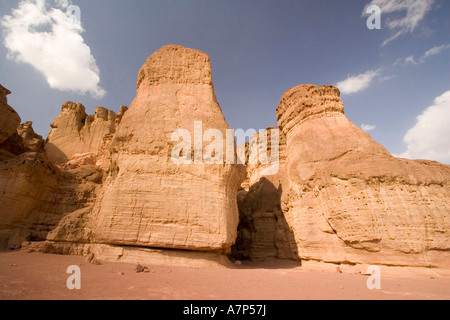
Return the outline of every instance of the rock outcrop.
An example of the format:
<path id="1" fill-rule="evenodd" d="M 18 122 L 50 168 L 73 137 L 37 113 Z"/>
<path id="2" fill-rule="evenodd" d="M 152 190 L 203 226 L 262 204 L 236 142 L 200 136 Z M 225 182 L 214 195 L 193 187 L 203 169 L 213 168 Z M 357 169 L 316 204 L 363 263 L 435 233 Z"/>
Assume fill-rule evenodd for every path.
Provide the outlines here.
<path id="1" fill-rule="evenodd" d="M 174 164 L 171 151 L 179 141 L 172 141 L 172 134 L 179 129 L 187 129 L 194 142 L 195 124 L 201 122 L 203 132 L 198 133 L 201 139 L 208 129 L 218 129 L 226 136 L 227 124 L 215 96 L 209 57 L 204 53 L 179 46 L 167 46 L 154 53 L 143 66 L 139 73 L 136 97 L 123 117 L 110 143 L 102 149 L 100 162 L 107 172 L 103 187 L 91 212 L 81 217 L 77 215 L 68 216 L 49 236 L 49 240 L 79 243 L 99 243 L 111 245 L 205 251 L 228 252 L 235 241 L 238 223 L 238 212 L 236 202 L 237 190 L 245 175 L 245 167 L 231 164 L 205 164 L 203 160 L 198 164 Z M 211 143 L 203 143 L 202 151 Z"/>
<path id="2" fill-rule="evenodd" d="M 32 152 L 40 152 L 44 150 L 45 142 L 41 136 L 35 133 L 33 127 L 32 128 L 33 123 L 29 121 L 22 124 L 17 128 L 17 132 L 18 136 L 22 139 L 24 147 L 28 150 Z"/>
<path id="3" fill-rule="evenodd" d="M 16 132 L 17 127 L 20 125 L 21 120 L 19 116 L 16 111 L 7 104 L 7 97 L 11 92 L 7 89 L 0 85 L 0 144 L 2 143 Z"/>
<path id="4" fill-rule="evenodd" d="M 172 45 L 162 48 L 149 57 L 139 72 L 136 96 L 129 109 L 122 105 L 118 114 L 98 106 L 94 115 L 88 116 L 83 105 L 71 102 L 64 103 L 61 114 L 51 123 L 52 129 L 47 140 L 34 133 L 31 121 L 20 125 L 20 117 L 7 103 L 8 89 L 0 87 L 0 247 L 24 245 L 30 251 L 85 255 L 91 258 L 136 263 L 166 263 L 206 265 L 212 260 L 227 265 L 226 253 L 233 259 L 297 259 L 335 263 L 428 267 L 449 267 L 450 253 L 450 166 L 430 161 L 397 159 L 345 117 L 339 89 L 329 86 L 300 85 L 284 93 L 277 109 L 278 128 L 269 128 L 267 135 L 258 133 L 247 145 L 246 165 L 237 165 L 234 141 L 215 95 L 209 56 L 199 51 Z M 279 142 L 270 140 L 279 131 Z M 261 154 L 271 161 L 262 161 Z M 276 151 L 280 154 L 274 163 Z"/>
<path id="5" fill-rule="evenodd" d="M 41 137 L 35 134 L 30 122 L 20 125 L 20 118 L 13 108 L 7 105 L 6 94 L 11 93 L 0 85 L 1 98 L 0 103 L 0 197 L 0 247 L 10 246 L 17 247 L 25 240 L 38 239 L 45 224 L 40 222 L 43 215 L 47 214 L 45 209 L 47 205 L 55 195 L 57 188 L 57 181 L 54 169 L 46 160 L 42 153 L 44 142 Z M 46 239 L 44 235 L 41 239 Z"/>
<path id="6" fill-rule="evenodd" d="M 89 166 L 70 168 L 63 170 L 49 161 L 45 153 L 45 141 L 34 132 L 31 121 L 19 125 L 20 119 L 15 111 L 9 105 L 6 112 L 1 114 L 1 122 L 9 123 L 4 127 L 0 127 L 1 132 L 8 132 L 8 137 L 0 145 L 0 212 L 0 248 L 8 246 L 18 248 L 25 241 L 42 241 L 46 239 L 49 232 L 54 229 L 65 215 L 79 210 L 87 212 L 91 201 L 95 198 L 102 181 L 102 172 L 96 166 Z M 12 123 L 15 127 L 13 132 L 8 128 Z"/>
<path id="7" fill-rule="evenodd" d="M 102 141 L 106 136 L 115 132 L 116 124 L 116 113 L 102 107 L 97 107 L 94 115 L 86 115 L 85 108 L 82 104 L 70 102 L 66 102 L 62 107 L 62 112 L 51 124 L 52 129 L 48 137 L 46 147 L 46 152 L 47 156 L 52 163 L 58 164 L 62 164 L 74 159 L 78 156 L 88 154 L 95 155 L 99 152 Z"/>
<path id="8" fill-rule="evenodd" d="M 288 185 L 283 186 L 282 206 L 285 216 L 295 235 L 299 257 L 303 259 L 339 263 L 361 263 L 429 267 L 448 266 L 449 261 L 450 213 L 449 208 L 450 190 L 448 184 L 450 180 L 450 166 L 428 161 L 414 161 L 395 158 L 383 147 L 374 141 L 371 137 L 348 120 L 344 115 L 339 90 L 329 86 L 319 87 L 311 85 L 302 85 L 287 91 L 281 100 L 277 110 L 279 124 L 287 140 L 287 158 L 286 171 L 289 178 Z"/>

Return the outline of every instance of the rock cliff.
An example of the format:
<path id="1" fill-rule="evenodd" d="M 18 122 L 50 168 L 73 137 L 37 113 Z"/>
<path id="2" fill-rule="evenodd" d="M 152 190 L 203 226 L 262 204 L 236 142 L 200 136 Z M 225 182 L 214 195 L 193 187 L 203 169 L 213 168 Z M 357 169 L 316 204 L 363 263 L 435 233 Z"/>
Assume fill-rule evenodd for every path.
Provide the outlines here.
<path id="1" fill-rule="evenodd" d="M 178 129 L 185 129 L 189 131 L 194 142 L 194 122 L 202 122 L 201 138 L 208 129 L 218 129 L 226 136 L 225 130 L 229 129 L 215 96 L 209 57 L 204 53 L 179 46 L 166 46 L 154 53 L 145 63 L 139 73 L 136 96 L 129 109 L 123 116 L 116 132 L 107 146 L 103 149 L 100 161 L 107 171 L 106 180 L 91 212 L 84 219 L 83 227 L 68 233 L 68 228 L 82 218 L 76 215 L 68 218 L 49 236 L 49 240 L 82 243 L 98 243 L 114 245 L 204 251 L 228 252 L 235 241 L 238 223 L 236 196 L 238 188 L 245 175 L 244 166 L 221 164 L 205 164 L 203 160 L 198 164 L 174 164 L 171 153 L 177 142 L 172 141 L 172 135 Z M 201 150 L 205 150 L 209 143 L 203 143 Z"/>
<path id="2" fill-rule="evenodd" d="M 287 155 L 286 172 L 289 178 L 282 200 L 284 214 L 295 235 L 300 258 L 337 263 L 360 263 L 433 267 L 447 265 L 449 260 L 450 212 L 448 208 L 449 196 L 450 166 L 428 161 L 414 161 L 396 158 L 344 116 L 339 90 L 333 87 L 325 86 L 302 85 L 287 91 L 281 100 L 277 110 L 279 125 L 287 139 Z"/>
<path id="3" fill-rule="evenodd" d="M 0 115 L 1 113 L 0 122 L 0 143 L 2 143 L 12 135 L 14 134 L 21 121 L 19 116 L 16 111 L 7 104 L 7 97 L 11 92 L 2 86 L 0 84 Z"/>
<path id="4" fill-rule="evenodd" d="M 8 89 L 0 87 L 0 247 L 23 245 L 26 249 L 58 253 L 87 255 L 114 261 L 190 264 L 201 264 L 211 260 L 226 263 L 225 253 L 233 259 L 254 259 L 285 258 L 337 263 L 429 267 L 449 267 L 450 237 L 450 166 L 423 160 L 414 161 L 396 158 L 346 117 L 338 89 L 330 86 L 301 85 L 286 91 L 277 108 L 278 128 L 268 128 L 267 135 L 257 134 L 246 147 L 245 166 L 229 160 L 230 145 L 223 142 L 229 138 L 229 129 L 215 95 L 209 56 L 201 52 L 175 45 L 162 48 L 149 57 L 139 72 L 136 95 L 129 108 L 122 106 L 118 114 L 98 106 L 94 115 L 87 115 L 83 104 L 66 102 L 60 114 L 51 124 L 52 129 L 47 140 L 34 133 L 31 122 L 20 124 L 21 118 L 7 103 Z M 261 155 L 272 156 L 277 150 L 280 154 L 275 163 L 261 161 Z M 276 144 L 270 139 L 279 129 L 279 140 Z M 238 159 L 233 148 L 232 158 Z"/>
<path id="5" fill-rule="evenodd" d="M 6 97 L 3 97 L 0 107 L 5 109 L 0 114 L 1 131 L 6 139 L 0 143 L 0 204 L 0 247 L 4 248 L 8 246 L 18 248 L 26 241 L 42 241 L 46 240 L 48 233 L 54 229 L 65 215 L 79 211 L 89 211 L 89 206 L 97 194 L 102 181 L 102 171 L 94 165 L 85 165 L 81 167 L 59 167 L 49 160 L 45 151 L 46 143 L 42 138 L 34 132 L 31 121 L 20 124 L 20 119 L 16 112 L 6 104 Z M 1 87 L 3 93 L 9 93 L 9 91 Z"/>
<path id="6" fill-rule="evenodd" d="M 46 153 L 49 160 L 56 164 L 61 164 L 72 160 L 78 156 L 88 154 L 96 155 L 99 151 L 102 141 L 106 135 L 114 133 L 116 125 L 116 114 L 112 111 L 106 109 L 102 107 L 97 107 L 94 115 L 86 115 L 85 108 L 82 104 L 70 102 L 66 102 L 62 107 L 62 112 L 51 124 L 52 129 L 48 137 L 46 147 Z"/>

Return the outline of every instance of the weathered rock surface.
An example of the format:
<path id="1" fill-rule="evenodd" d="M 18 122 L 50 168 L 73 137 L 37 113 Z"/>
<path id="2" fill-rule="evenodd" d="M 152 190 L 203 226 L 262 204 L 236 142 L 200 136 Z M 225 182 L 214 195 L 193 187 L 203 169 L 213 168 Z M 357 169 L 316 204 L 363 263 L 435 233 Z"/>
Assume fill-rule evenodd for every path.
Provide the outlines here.
<path id="1" fill-rule="evenodd" d="M 238 205 L 240 217 L 240 221 L 236 243 L 232 248 L 230 258 L 240 260 L 293 259 L 298 259 L 297 250 L 294 235 L 287 222 L 281 209 L 281 200 L 282 190 L 280 184 L 277 189 L 274 184 L 268 179 L 263 177 L 257 182 L 252 185 L 249 191 L 243 189 L 238 192 Z"/>
<path id="2" fill-rule="evenodd" d="M 169 250 L 149 248 L 118 246 L 101 244 L 66 243 L 64 242 L 42 241 L 38 242 L 27 242 L 23 243 L 23 250 L 27 252 L 42 252 L 52 254 L 77 255 L 96 260 L 133 264 L 140 263 L 154 265 L 192 267 L 200 267 L 215 268 L 232 267 L 231 263 L 224 255 L 219 252 L 205 251 L 204 252 L 188 250 Z"/>
<path id="3" fill-rule="evenodd" d="M 330 86 L 321 87 L 302 85 L 287 91 L 281 100 L 277 110 L 279 125 L 287 139 L 287 174 L 290 182 L 283 188 L 282 205 L 285 216 L 295 235 L 299 255 L 302 259 L 322 261 L 417 266 L 449 266 L 450 212 L 449 208 L 450 190 L 450 166 L 428 161 L 414 161 L 395 158 L 383 147 L 374 141 L 371 137 L 348 120 L 344 115 L 339 90 Z"/>
<path id="4" fill-rule="evenodd" d="M 0 161 L 0 201 L 2 205 L 0 209 L 0 247 L 9 246 L 18 247 L 25 241 L 42 241 L 46 239 L 50 231 L 55 229 L 65 215 L 72 213 L 88 213 L 97 194 L 102 181 L 102 171 L 94 166 L 86 166 L 63 171 L 48 161 L 42 149 L 39 151 L 27 150 L 16 156 Z M 31 145 L 32 149 L 36 146 L 35 140 Z M 32 129 L 28 126 L 27 130 L 28 134 Z M 22 145 L 27 145 L 27 139 Z M 44 144 L 43 140 L 37 145 Z"/>
<path id="5" fill-rule="evenodd" d="M 33 131 L 31 121 L 20 125 L 20 117 L 7 103 L 8 89 L 0 87 L 0 246 L 24 244 L 27 249 L 55 253 L 86 255 L 89 259 L 128 262 L 210 265 L 211 261 L 227 264 L 224 252 L 234 259 L 299 258 L 305 260 L 336 263 L 429 267 L 450 267 L 450 261 L 450 166 L 423 160 L 414 161 L 396 158 L 345 117 L 339 90 L 330 86 L 301 85 L 284 93 L 277 110 L 280 133 L 279 159 L 275 165 L 250 160 L 266 151 L 260 145 L 248 144 L 247 149 L 257 148 L 258 152 L 248 156 L 246 166 L 227 163 L 213 163 L 220 149 L 212 148 L 217 139 L 209 129 L 217 129 L 225 139 L 229 129 L 215 95 L 209 56 L 201 52 L 174 45 L 161 48 L 148 59 L 139 72 L 136 97 L 129 108 L 122 106 L 118 114 L 101 107 L 97 107 L 95 115 L 88 116 L 81 104 L 69 102 L 63 105 L 61 114 L 54 121 L 47 142 Z M 195 151 L 184 161 L 193 163 L 176 164 L 173 160 L 173 150 L 182 140 Z M 192 141 L 172 135 L 178 129 L 186 129 Z M 272 155 L 276 147 L 268 138 L 267 155 Z M 201 158 L 195 145 L 204 153 Z M 223 150 L 226 155 L 229 146 L 224 145 Z M 276 129 L 270 127 L 268 137 Z"/>
<path id="6" fill-rule="evenodd" d="M 21 120 L 19 116 L 16 111 L 7 104 L 7 97 L 11 92 L 2 86 L 0 84 L 0 144 L 2 143 L 12 135 L 16 132 L 17 127 L 20 125 Z"/>
<path id="7" fill-rule="evenodd" d="M 98 187 L 102 181 L 102 171 L 94 166 L 86 166 L 82 168 L 74 168 L 63 171 L 49 161 L 44 153 L 45 141 L 34 132 L 31 121 L 16 126 L 14 133 L 8 133 L 9 137 L 0 144 L 0 208 L 0 247 L 10 246 L 19 247 L 25 241 L 40 241 L 45 240 L 49 232 L 55 228 L 64 215 L 78 210 L 85 211 L 89 208 L 90 202 L 96 196 Z M 11 107 L 12 115 L 16 112 Z"/>
<path id="8" fill-rule="evenodd" d="M 82 216 L 74 215 L 68 216 L 49 236 L 48 240 L 160 248 L 206 251 L 229 251 L 236 238 L 238 222 L 236 199 L 237 190 L 245 175 L 244 166 L 217 164 L 174 164 L 171 158 L 172 149 L 178 142 L 172 141 L 172 135 L 176 129 L 185 129 L 189 131 L 194 142 L 194 122 L 201 122 L 203 129 L 200 136 L 209 129 L 218 129 L 226 136 L 225 131 L 228 127 L 214 93 L 209 57 L 205 53 L 179 46 L 165 46 L 150 57 L 139 72 L 136 96 L 129 109 L 123 116 L 116 132 L 108 143 L 101 148 L 99 163 L 106 169 L 108 175 L 91 213 Z M 203 149 L 211 143 L 203 143 Z M 81 220 L 83 227 L 78 227 Z"/>
<path id="9" fill-rule="evenodd" d="M 30 137 L 34 132 L 29 124 L 20 126 L 20 118 L 16 111 L 7 104 L 6 95 L 10 94 L 9 90 L 0 85 L 0 204 L 0 247 L 20 245 L 30 234 L 30 221 L 35 210 L 44 203 L 40 201 L 45 198 L 45 194 L 53 188 L 55 184 L 51 177 L 51 170 L 37 154 L 30 151 L 27 147 L 32 145 Z M 21 134 L 27 137 L 26 141 L 22 138 Z"/>
<path id="10" fill-rule="evenodd" d="M 256 134 L 246 145 L 247 177 L 243 183 L 237 199 L 240 218 L 236 243 L 232 248 L 231 259 L 245 260 L 288 259 L 298 259 L 297 249 L 293 232 L 287 223 L 281 208 L 281 197 L 283 193 L 283 186 L 287 186 L 287 176 L 285 171 L 286 157 L 286 140 L 284 135 L 278 132 L 278 159 L 265 164 L 258 161 L 261 154 L 266 154 L 268 158 L 272 158 L 272 133 L 279 128 L 268 128 L 262 142 L 260 133 Z"/>
<path id="11" fill-rule="evenodd" d="M 46 234 L 41 232 L 47 229 L 47 221 L 51 220 L 51 217 L 45 218 L 49 213 L 52 201 L 58 189 L 56 173 L 52 167 L 46 160 L 36 153 L 28 152 L 7 160 L 0 161 L 0 200 L 1 204 L 0 213 L 0 246 L 19 246 L 24 240 L 41 239 L 45 239 Z M 53 227 L 57 224 L 55 220 Z"/>
<path id="12" fill-rule="evenodd" d="M 70 102 L 66 102 L 62 107 L 62 112 L 51 124 L 52 129 L 48 137 L 46 147 L 46 152 L 47 156 L 52 163 L 59 164 L 65 163 L 78 155 L 87 154 L 91 154 L 95 155 L 99 152 L 102 141 L 107 135 L 115 132 L 116 122 L 116 113 L 102 107 L 97 107 L 94 115 L 86 115 L 85 108 L 82 104 Z"/>

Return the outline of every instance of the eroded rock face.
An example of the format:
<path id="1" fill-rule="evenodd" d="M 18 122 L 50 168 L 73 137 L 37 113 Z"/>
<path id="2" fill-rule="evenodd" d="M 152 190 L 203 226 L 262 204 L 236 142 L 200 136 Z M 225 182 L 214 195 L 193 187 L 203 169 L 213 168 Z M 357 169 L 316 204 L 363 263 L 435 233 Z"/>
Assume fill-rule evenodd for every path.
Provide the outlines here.
<path id="1" fill-rule="evenodd" d="M 72 168 L 62 170 L 49 161 L 44 151 L 46 142 L 34 132 L 31 121 L 23 124 L 17 125 L 13 133 L 8 132 L 8 138 L 0 144 L 0 249 L 9 246 L 19 248 L 24 241 L 42 241 L 46 239 L 49 232 L 54 229 L 65 215 L 75 212 L 88 212 L 102 182 L 102 171 L 94 165 Z M 11 114 L 16 115 L 15 111 L 11 108 Z M 2 116 L 9 115 L 5 112 Z M 17 119 L 18 115 L 12 118 Z M 12 120 L 15 124 L 18 121 Z M 7 131 L 0 127 L 1 130 Z"/>
<path id="2" fill-rule="evenodd" d="M 240 190 L 238 194 L 238 204 L 240 219 L 236 244 L 232 247 L 232 251 L 230 257 L 235 260 L 256 260 L 279 259 L 298 259 L 297 250 L 294 235 L 287 222 L 281 209 L 281 201 L 282 189 L 281 184 L 276 187 L 268 178 L 264 177 L 252 185 L 248 191 L 244 189 Z"/>
<path id="3" fill-rule="evenodd" d="M 7 97 L 11 92 L 2 86 L 0 84 L 0 144 L 2 143 L 12 135 L 16 132 L 17 127 L 20 125 L 21 120 L 19 116 L 16 111 L 7 104 Z"/>
<path id="4" fill-rule="evenodd" d="M 279 128 L 268 128 L 264 137 L 259 133 L 253 136 L 249 142 L 245 143 L 246 151 L 247 176 L 243 183 L 237 199 L 240 218 L 236 243 L 232 248 L 230 259 L 237 260 L 298 259 L 297 249 L 293 232 L 287 223 L 281 208 L 281 199 L 284 189 L 287 184 L 286 165 L 286 137 L 280 132 Z M 262 153 L 272 160 L 267 163 L 262 163 L 259 158 Z M 278 141 L 276 149 L 272 148 L 272 135 Z M 272 157 L 273 152 L 278 153 L 278 157 Z"/>
<path id="5" fill-rule="evenodd" d="M 77 221 L 77 217 L 70 218 L 52 233 L 48 239 L 56 241 L 89 242 L 131 246 L 207 251 L 229 251 L 236 238 L 238 219 L 236 195 L 239 186 L 245 175 L 243 166 L 215 164 L 174 164 L 170 154 L 178 141 L 172 141 L 172 133 L 178 129 L 188 129 L 194 142 L 194 122 L 202 122 L 203 132 L 209 129 L 219 129 L 226 138 L 225 130 L 229 128 L 216 99 L 212 82 L 210 59 L 205 53 L 179 46 L 167 46 L 159 50 L 149 58 L 140 71 L 137 86 L 137 94 L 129 109 L 123 116 L 116 132 L 108 146 L 102 149 L 100 161 L 108 173 L 103 189 L 98 198 L 84 228 L 74 233 L 64 232 L 65 225 Z M 203 143 L 204 148 L 210 143 Z"/>
<path id="6" fill-rule="evenodd" d="M 449 196 L 450 166 L 428 161 L 414 161 L 395 158 L 383 147 L 374 141 L 371 137 L 348 120 L 344 115 L 338 88 L 304 85 L 289 90 L 283 97 L 277 110 L 279 125 L 287 139 L 287 173 L 289 181 L 282 199 L 283 210 L 287 220 L 295 234 L 299 255 L 302 259 L 323 261 L 415 266 L 440 266 L 449 264 L 449 235 L 450 225 Z"/>
<path id="7" fill-rule="evenodd" d="M 0 162 L 0 200 L 2 204 L 0 211 L 0 247 L 10 246 L 19 247 L 25 241 L 43 241 L 47 239 L 48 233 L 57 227 L 60 222 L 65 216 L 70 214 L 87 215 L 91 209 L 102 182 L 102 172 L 94 166 L 86 166 L 62 171 L 47 160 L 44 153 L 30 151 Z M 77 227 L 82 227 L 81 219 Z M 67 233 L 75 232 L 68 228 Z"/>
<path id="8" fill-rule="evenodd" d="M 30 151 L 36 152 L 40 152 L 44 150 L 45 142 L 41 136 L 35 133 L 33 127 L 32 128 L 33 123 L 29 121 L 22 124 L 17 128 L 17 133 L 22 139 L 24 146 Z"/>
<path id="9" fill-rule="evenodd" d="M 46 235 L 41 232 L 46 229 L 45 215 L 51 215 L 51 213 L 47 212 L 58 189 L 57 185 L 58 181 L 56 173 L 50 164 L 39 154 L 28 152 L 7 160 L 0 161 L 0 201 L 2 204 L 0 210 L 0 246 L 5 247 L 6 245 L 15 246 L 19 246 L 24 241 L 32 239 L 45 239 Z"/>
<path id="10" fill-rule="evenodd" d="M 91 154 L 96 155 L 99 151 L 102 141 L 106 135 L 111 134 L 115 132 L 116 116 L 114 112 L 102 107 L 97 107 L 94 115 L 86 115 L 85 108 L 82 104 L 70 102 L 66 102 L 62 107 L 62 112 L 51 124 L 52 129 L 48 136 L 46 148 L 46 154 L 50 161 L 56 164 L 61 164 L 73 159 L 78 155 L 87 154 Z"/>
<path id="11" fill-rule="evenodd" d="M 136 97 L 129 109 L 122 106 L 118 114 L 98 106 L 94 116 L 87 116 L 83 105 L 69 102 L 63 105 L 62 112 L 54 121 L 47 143 L 34 132 L 30 121 L 21 125 L 19 116 L 6 102 L 7 89 L 0 87 L 0 246 L 19 245 L 24 241 L 33 241 L 25 246 L 30 250 L 87 255 L 95 254 L 95 258 L 132 262 L 151 260 L 164 263 L 212 260 L 222 262 L 234 243 L 232 257 L 239 259 L 296 258 L 337 263 L 344 263 L 431 267 L 449 267 L 450 210 L 450 166 L 430 161 L 414 161 L 396 158 L 345 117 L 339 90 L 330 86 L 301 85 L 286 92 L 277 109 L 280 134 L 278 171 L 267 174 L 273 164 L 251 163 L 246 166 L 231 164 L 206 164 L 204 158 L 196 165 L 196 151 L 192 155 L 192 164 L 175 164 L 171 153 L 180 141 L 173 139 L 175 130 L 184 129 L 190 133 L 192 145 L 196 145 L 195 133 L 201 123 L 200 139 L 210 129 L 217 129 L 226 139 L 228 126 L 215 96 L 209 56 L 201 52 L 173 45 L 164 47 L 150 57 L 139 72 Z M 211 139 L 203 139 L 200 150 L 210 150 Z M 268 154 L 274 151 L 268 140 Z"/>

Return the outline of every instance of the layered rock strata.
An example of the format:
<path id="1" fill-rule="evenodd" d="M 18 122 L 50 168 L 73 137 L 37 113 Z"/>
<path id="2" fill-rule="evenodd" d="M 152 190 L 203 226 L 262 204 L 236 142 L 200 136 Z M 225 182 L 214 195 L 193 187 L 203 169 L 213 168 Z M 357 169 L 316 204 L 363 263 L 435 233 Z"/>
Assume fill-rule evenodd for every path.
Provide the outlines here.
<path id="1" fill-rule="evenodd" d="M 436 267 L 449 265 L 450 213 L 449 209 L 450 190 L 448 184 L 450 180 L 450 166 L 428 161 L 414 161 L 396 158 L 345 117 L 339 90 L 329 86 L 319 87 L 311 85 L 302 85 L 287 91 L 282 98 L 277 110 L 279 124 L 287 140 L 287 156 L 286 173 L 289 178 L 282 197 L 282 205 L 285 216 L 295 235 L 299 257 L 303 259 L 339 263 L 362 263 L 392 265 Z"/>
<path id="2" fill-rule="evenodd" d="M 112 111 L 102 107 L 97 107 L 94 115 L 87 115 L 84 107 L 81 103 L 66 102 L 62 107 L 61 113 L 51 124 L 52 129 L 48 137 L 46 147 L 46 154 L 50 161 L 56 164 L 62 164 L 74 159 L 78 156 L 87 154 L 96 155 L 99 151 L 103 140 L 106 136 L 115 132 L 116 126 L 116 114 Z"/>
<path id="3" fill-rule="evenodd" d="M 8 247 L 19 248 L 24 241 L 42 241 L 46 239 L 49 232 L 54 229 L 65 215 L 80 210 L 86 212 L 97 193 L 102 181 L 102 171 L 93 165 L 63 170 L 49 161 L 45 152 L 46 142 L 34 132 L 31 121 L 20 125 L 20 119 L 16 112 L 10 107 L 6 106 L 6 111 L 0 114 L 0 122 L 8 124 L 1 127 L 2 132 L 7 133 L 6 139 L 0 143 L 0 204 L 0 248 Z M 10 93 L 2 87 L 2 92 Z M 1 101 L 6 103 L 6 98 Z"/>
<path id="4" fill-rule="evenodd" d="M 139 72 L 136 97 L 129 108 L 122 106 L 118 115 L 99 106 L 93 116 L 86 115 L 84 105 L 70 102 L 63 105 L 61 114 L 54 121 L 47 142 L 34 132 L 30 121 L 20 125 L 20 117 L 7 103 L 8 89 L 0 87 L 0 246 L 18 246 L 25 241 L 26 249 L 55 253 L 93 255 L 98 259 L 127 262 L 151 262 L 185 264 L 193 262 L 207 265 L 212 260 L 226 265 L 225 252 L 235 259 L 298 258 L 305 260 L 337 263 L 429 267 L 449 267 L 450 210 L 450 166 L 423 160 L 414 161 L 396 158 L 345 117 L 339 89 L 329 86 L 300 85 L 284 93 L 277 110 L 278 128 L 270 128 L 267 137 L 279 128 L 280 143 L 254 144 L 263 137 L 259 133 L 246 149 L 257 150 L 247 157 L 246 168 L 229 161 L 230 145 L 221 142 L 229 137 L 228 126 L 215 96 L 209 56 L 199 51 L 172 45 L 161 48 L 148 59 Z M 253 161 L 262 154 L 271 156 L 277 145 L 279 152 L 277 162 Z"/>
<path id="5" fill-rule="evenodd" d="M 167 46 L 159 50 L 149 58 L 140 70 L 137 86 L 137 94 L 129 109 L 123 116 L 117 130 L 108 144 L 101 149 L 99 162 L 106 168 L 107 176 L 93 208 L 88 216 L 68 215 L 49 236 L 48 240 L 79 243 L 97 243 L 124 246 L 206 251 L 228 252 L 236 239 L 238 216 L 236 201 L 237 190 L 245 175 L 245 167 L 231 164 L 206 164 L 202 157 L 199 164 L 175 164 L 172 158 L 172 151 L 179 141 L 173 141 L 173 133 L 179 129 L 188 130 L 194 143 L 195 123 L 201 123 L 200 139 L 210 129 L 217 129 L 226 137 L 227 124 L 215 96 L 209 57 L 202 52 L 178 46 Z M 204 151 L 211 142 L 204 142 L 200 150 Z M 79 221 L 83 221 L 83 228 L 78 225 Z"/>

